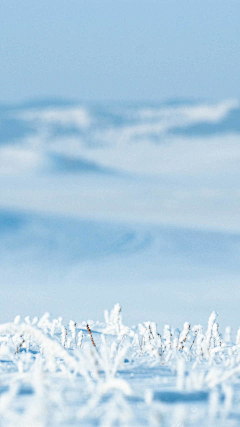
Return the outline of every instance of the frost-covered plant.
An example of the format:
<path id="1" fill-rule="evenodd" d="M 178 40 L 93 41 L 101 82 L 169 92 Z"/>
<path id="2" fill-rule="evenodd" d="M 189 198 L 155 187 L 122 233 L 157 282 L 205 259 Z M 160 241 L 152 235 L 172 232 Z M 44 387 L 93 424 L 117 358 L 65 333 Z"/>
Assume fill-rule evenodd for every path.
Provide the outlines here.
<path id="1" fill-rule="evenodd" d="M 187 322 L 185 322 L 184 325 L 183 330 L 180 335 L 179 340 L 178 349 L 181 350 L 184 348 L 186 342 L 190 329 L 190 324 Z"/>
<path id="2" fill-rule="evenodd" d="M 133 345 L 139 345 L 140 355 L 147 354 L 160 360 L 162 356 L 163 346 L 161 335 L 157 331 L 157 327 L 156 323 L 152 322 L 144 322 L 143 324 L 139 324 L 138 329 L 139 333 L 134 335 Z"/>
<path id="3" fill-rule="evenodd" d="M 209 354 L 211 346 L 214 345 L 212 341 L 212 337 L 213 327 L 216 321 L 217 315 L 217 313 L 213 311 L 209 318 L 208 323 L 208 327 L 206 333 L 205 348 L 206 354 Z"/>
<path id="4" fill-rule="evenodd" d="M 107 333 L 119 334 L 120 332 L 124 327 L 122 323 L 122 314 L 121 316 L 122 309 L 120 305 L 121 304 L 115 304 L 113 308 L 110 312 L 107 310 L 104 311 L 104 315 L 105 319 L 106 327 L 104 332 Z"/>

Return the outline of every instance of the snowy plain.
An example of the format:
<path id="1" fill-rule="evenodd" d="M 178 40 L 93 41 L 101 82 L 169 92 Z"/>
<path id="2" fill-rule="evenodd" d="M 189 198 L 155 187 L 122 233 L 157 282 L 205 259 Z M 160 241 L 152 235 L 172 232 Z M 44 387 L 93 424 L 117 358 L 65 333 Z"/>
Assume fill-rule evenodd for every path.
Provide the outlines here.
<path id="1" fill-rule="evenodd" d="M 42 427 L 55 426 L 159 427 L 216 426 L 227 427 L 239 425 L 240 328 L 236 337 L 232 336 L 230 328 L 226 329 L 223 337 L 219 332 L 216 313 L 212 311 L 206 328 L 185 322 L 181 330 L 165 325 L 160 334 L 155 322 L 140 322 L 137 327 L 128 327 L 123 323 L 121 306 L 117 303 L 112 310 L 104 312 L 104 322 L 84 321 L 80 324 L 72 320 L 66 325 L 61 317 L 52 320 L 47 312 L 41 319 L 16 316 L 13 322 L 0 325 L 0 351 L 1 373 L 0 402 L 0 418 L 2 426 Z"/>
<path id="2" fill-rule="evenodd" d="M 17 105 L 0 105 L 0 160 L 0 253 L 1 277 L 0 281 L 2 305 L 0 320 L 7 321 L 16 314 L 38 316 L 49 310 L 55 318 L 61 313 L 67 319 L 72 316 L 99 319 L 105 307 L 112 307 L 117 300 L 124 306 L 128 322 L 134 324 L 141 320 L 143 311 L 148 320 L 178 324 L 190 317 L 195 323 L 204 322 L 214 308 L 219 312 L 224 326 L 228 324 L 238 327 L 240 222 L 239 186 L 240 132 L 239 121 L 240 111 L 238 101 L 228 100 L 217 103 L 177 101 L 159 104 L 137 103 L 78 104 L 64 101 L 44 100 Z"/>
<path id="3" fill-rule="evenodd" d="M 122 103 L 89 104 L 52 100 L 43 100 L 14 105 L 0 105 L 0 277 L 1 303 L 0 322 L 11 322 L 19 313 L 25 321 L 16 318 L 14 325 L 1 326 L 1 361 L 2 377 L 0 411 L 2 425 L 36 426 L 69 425 L 183 426 L 202 425 L 239 426 L 238 391 L 239 338 L 235 338 L 240 323 L 239 314 L 240 206 L 239 202 L 240 110 L 238 100 L 227 100 L 216 103 L 183 100 L 171 102 L 126 104 Z M 103 324 L 103 310 L 114 306 L 117 301 L 124 307 L 124 327 L 116 308 Z M 72 318 L 77 323 L 76 339 L 71 325 L 68 331 L 69 341 L 64 342 L 64 326 Z M 219 335 L 214 315 L 207 321 L 213 310 L 218 311 L 223 338 Z M 97 348 L 93 346 L 86 328 L 86 321 L 90 325 Z M 186 332 L 186 320 L 192 323 L 183 345 L 183 336 Z M 88 413 L 82 414 L 87 401 L 91 406 Z M 50 312 L 55 321 L 46 316 L 37 321 L 46 312 Z M 110 372 L 114 362 L 118 368 L 113 376 Z M 44 345 L 44 339 L 52 349 L 49 354 Z M 84 366 L 83 355 L 89 360 L 89 366 Z M 112 413 L 123 419 L 110 420 Z M 77 342 L 83 331 L 83 345 Z M 233 335 L 225 328 L 232 325 Z M 203 329 L 193 327 L 203 324 Z"/>

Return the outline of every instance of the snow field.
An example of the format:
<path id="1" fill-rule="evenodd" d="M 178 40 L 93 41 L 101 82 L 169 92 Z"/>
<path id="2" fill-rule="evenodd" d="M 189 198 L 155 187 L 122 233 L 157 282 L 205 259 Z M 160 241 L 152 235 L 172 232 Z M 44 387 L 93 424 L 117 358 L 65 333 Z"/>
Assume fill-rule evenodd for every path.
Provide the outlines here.
<path id="1" fill-rule="evenodd" d="M 206 330 L 200 325 L 195 325 L 185 322 L 181 330 L 165 325 L 162 332 L 158 332 L 156 322 L 144 322 L 136 327 L 128 327 L 123 324 L 120 304 L 116 304 L 111 312 L 105 311 L 105 322 L 90 321 L 79 324 L 71 320 L 65 327 L 61 317 L 51 320 L 48 312 L 39 319 L 26 317 L 24 321 L 18 315 L 13 322 L 0 325 L 0 360 L 1 374 L 0 397 L 0 414 L 1 426 L 105 426 L 152 426 L 180 427 L 194 426 L 238 426 L 240 417 L 239 407 L 240 351 L 240 329 L 235 340 L 231 336 L 231 329 L 227 327 L 222 337 L 217 322 L 217 315 L 214 311 L 209 318 Z"/>

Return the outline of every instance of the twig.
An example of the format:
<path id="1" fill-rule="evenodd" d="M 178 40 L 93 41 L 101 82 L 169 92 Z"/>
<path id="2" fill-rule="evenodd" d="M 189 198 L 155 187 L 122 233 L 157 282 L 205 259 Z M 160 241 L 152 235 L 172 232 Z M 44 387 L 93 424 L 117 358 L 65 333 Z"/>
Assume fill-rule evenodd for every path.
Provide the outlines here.
<path id="1" fill-rule="evenodd" d="M 91 330 L 88 324 L 87 323 L 86 327 L 90 336 L 92 344 L 96 349 L 96 345 L 93 338 Z"/>

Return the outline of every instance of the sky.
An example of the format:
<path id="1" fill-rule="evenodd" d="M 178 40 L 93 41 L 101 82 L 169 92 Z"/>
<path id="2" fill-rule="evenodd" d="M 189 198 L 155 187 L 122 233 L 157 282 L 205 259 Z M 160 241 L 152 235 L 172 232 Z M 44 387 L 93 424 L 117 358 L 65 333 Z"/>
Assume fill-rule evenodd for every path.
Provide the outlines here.
<path id="1" fill-rule="evenodd" d="M 240 27 L 239 23 L 240 9 L 239 0 L 69 0 L 0 0 L 0 102 L 13 102 L 31 98 L 54 97 L 72 98 L 88 101 L 122 100 L 126 101 L 177 98 L 219 99 L 227 97 L 240 97 Z"/>

